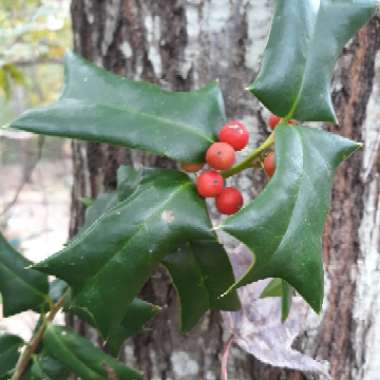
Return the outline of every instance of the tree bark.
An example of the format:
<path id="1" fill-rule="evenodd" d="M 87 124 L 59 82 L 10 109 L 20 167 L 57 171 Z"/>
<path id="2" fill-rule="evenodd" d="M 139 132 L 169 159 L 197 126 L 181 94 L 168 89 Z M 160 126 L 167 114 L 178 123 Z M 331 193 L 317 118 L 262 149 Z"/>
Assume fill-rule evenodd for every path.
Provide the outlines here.
<path id="1" fill-rule="evenodd" d="M 380 71 L 380 19 L 376 17 L 360 33 L 345 51 L 339 63 L 334 82 L 334 96 L 341 127 L 330 125 L 329 129 L 351 138 L 365 142 L 364 150 L 340 168 L 334 189 L 333 203 L 324 238 L 324 255 L 327 271 L 327 288 L 324 313 L 320 319 L 311 314 L 309 324 L 298 345 L 315 358 L 330 361 L 333 380 L 378 380 L 379 366 L 376 356 L 380 354 L 380 301 L 376 291 L 380 288 L 380 235 L 380 152 L 379 111 L 375 102 L 379 95 Z M 145 79 L 173 90 L 189 90 L 200 86 L 213 79 L 219 79 L 225 96 L 228 117 L 243 119 L 250 127 L 254 146 L 266 135 L 265 119 L 268 113 L 245 89 L 257 73 L 273 11 L 273 2 L 269 0 L 106 0 L 72 0 L 72 13 L 75 51 L 107 69 L 134 79 Z M 150 326 L 150 330 L 142 333 L 125 347 L 125 360 L 145 371 L 145 380 L 208 380 L 219 379 L 219 357 L 226 339 L 218 313 L 211 313 L 189 334 L 184 336 L 178 332 L 178 308 L 175 294 L 164 272 L 160 271 L 143 289 L 143 298 L 166 307 Z M 92 196 L 115 187 L 115 173 L 118 166 L 124 163 L 166 167 L 176 165 L 168 160 L 103 144 L 89 144 L 73 142 L 73 156 L 75 177 L 72 194 L 72 212 L 71 235 L 75 233 L 83 221 L 83 207 L 78 199 L 85 196 Z M 243 380 L 310 379 L 315 377 L 265 365 L 233 348 L 229 371 L 229 378 Z M 262 173 L 256 172 L 240 175 L 236 180 L 248 197 L 258 194 L 263 182 Z"/>

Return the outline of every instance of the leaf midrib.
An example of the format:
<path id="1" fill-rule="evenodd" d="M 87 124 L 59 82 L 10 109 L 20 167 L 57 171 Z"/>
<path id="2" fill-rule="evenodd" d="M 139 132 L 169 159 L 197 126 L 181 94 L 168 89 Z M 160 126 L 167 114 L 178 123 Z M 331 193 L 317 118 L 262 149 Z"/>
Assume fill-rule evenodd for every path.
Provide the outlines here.
<path id="1" fill-rule="evenodd" d="M 160 116 L 148 113 L 144 111 L 138 111 L 135 109 L 127 106 L 119 107 L 114 105 L 102 104 L 85 100 L 82 100 L 74 98 L 64 98 L 59 100 L 57 104 L 58 104 L 67 100 L 72 100 L 79 104 L 81 103 L 92 106 L 92 107 L 103 108 L 116 111 L 129 113 L 135 115 L 141 116 L 149 120 L 161 122 L 161 126 L 169 127 L 169 131 L 172 132 L 174 127 L 178 128 L 179 127 L 187 131 L 191 134 L 198 136 L 205 140 L 209 143 L 215 142 L 210 138 L 204 134 L 200 133 L 198 129 L 191 128 L 191 126 L 184 124 L 180 122 L 175 122 L 167 118 Z"/>

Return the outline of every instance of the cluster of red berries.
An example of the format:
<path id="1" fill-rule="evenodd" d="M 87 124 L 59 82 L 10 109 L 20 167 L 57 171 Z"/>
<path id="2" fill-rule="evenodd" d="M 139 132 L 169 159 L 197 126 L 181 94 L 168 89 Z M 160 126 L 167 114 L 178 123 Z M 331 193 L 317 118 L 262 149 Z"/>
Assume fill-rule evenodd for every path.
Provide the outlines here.
<path id="1" fill-rule="evenodd" d="M 196 178 L 196 187 L 199 195 L 205 198 L 215 198 L 216 207 L 220 213 L 228 215 L 236 213 L 243 205 L 243 198 L 241 193 L 236 187 L 225 187 L 225 182 L 223 177 L 219 171 L 230 169 L 234 165 L 236 158 L 236 151 L 240 151 L 247 146 L 249 139 L 249 132 L 243 123 L 239 121 L 233 120 L 225 124 L 219 133 L 219 142 L 215 142 L 208 148 L 205 158 L 207 163 L 211 169 L 203 172 Z M 263 168 L 268 177 L 272 177 L 275 170 L 275 156 L 272 151 L 265 158 L 263 162 Z M 184 163 L 180 166 L 184 171 L 194 173 L 202 169 L 204 163 Z M 268 127 L 273 130 L 280 123 L 281 118 L 272 114 L 268 120 Z M 295 122 L 291 121 L 292 125 Z"/>
<path id="2" fill-rule="evenodd" d="M 225 187 L 225 182 L 223 176 L 218 172 L 231 168 L 235 162 L 236 158 L 236 151 L 240 151 L 247 146 L 249 139 L 249 132 L 243 123 L 239 121 L 233 120 L 224 125 L 219 134 L 219 142 L 215 142 L 208 148 L 205 158 L 207 163 L 211 169 L 203 172 L 196 178 L 196 185 L 199 195 L 205 198 L 215 198 L 216 207 L 220 213 L 228 215 L 236 213 L 243 206 L 243 198 L 241 193 L 236 187 Z M 196 172 L 202 168 L 204 164 L 183 164 L 182 169 L 189 172 Z"/>

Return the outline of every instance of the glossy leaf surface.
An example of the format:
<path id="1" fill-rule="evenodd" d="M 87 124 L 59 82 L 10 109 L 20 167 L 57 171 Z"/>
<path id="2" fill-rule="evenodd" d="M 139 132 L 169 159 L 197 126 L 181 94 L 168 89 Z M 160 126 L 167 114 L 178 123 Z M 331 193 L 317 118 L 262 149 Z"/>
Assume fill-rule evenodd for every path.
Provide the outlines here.
<path id="1" fill-rule="evenodd" d="M 255 261 L 235 286 L 240 286 L 265 278 L 281 278 L 295 288 L 316 311 L 320 312 L 323 296 L 323 269 L 321 257 L 321 237 L 327 212 L 329 208 L 332 183 L 337 165 L 361 146 L 357 143 L 334 134 L 319 130 L 295 126 L 279 125 L 275 133 L 276 170 L 272 179 L 260 195 L 238 213 L 227 219 L 222 228 L 248 246 L 255 254 Z"/>
<path id="2" fill-rule="evenodd" d="M 155 85 L 144 82 L 135 82 L 108 72 L 95 66 L 70 52 L 65 59 L 65 86 L 61 98 L 54 104 L 49 107 L 28 111 L 14 122 L 11 127 L 41 134 L 60 136 L 113 144 L 145 150 L 181 161 L 193 162 L 203 161 L 205 152 L 210 144 L 215 140 L 218 129 L 224 125 L 225 117 L 222 95 L 218 83 L 212 83 L 198 91 L 188 92 L 168 92 Z"/>
<path id="3" fill-rule="evenodd" d="M 98 220 L 104 214 L 113 207 L 121 200 L 126 199 L 135 189 L 141 181 L 143 177 L 143 171 L 137 171 L 128 166 L 121 166 L 118 170 L 117 175 L 118 183 L 117 192 L 101 193 L 97 197 L 86 210 L 84 227 L 74 239 L 80 238 L 80 234 L 85 232 L 86 228 Z M 160 311 L 160 307 L 136 298 L 126 308 L 126 312 L 122 321 L 119 325 L 115 325 L 109 332 L 106 344 L 109 351 L 115 356 L 118 354 L 121 346 L 126 339 L 134 335 L 142 329 L 143 325 L 151 319 Z M 80 313 L 89 323 L 95 323 L 92 319 Z M 65 284 L 61 279 L 56 281 Z M 75 240 L 69 243 L 72 244 Z"/>
<path id="4" fill-rule="evenodd" d="M 220 297 L 229 287 L 234 281 L 232 268 L 226 252 L 222 246 L 215 241 L 194 241 L 183 245 L 174 252 L 163 259 L 163 263 L 169 271 L 178 294 L 181 307 L 181 327 L 183 331 L 190 331 L 208 309 L 223 310 L 238 310 L 241 306 L 236 292 L 230 293 L 224 297 Z"/>
<path id="5" fill-rule="evenodd" d="M 47 300 L 47 294 L 49 289 L 47 276 L 35 270 L 28 268 L 33 264 L 20 253 L 13 248 L 0 233 L 0 291 L 2 295 L 3 303 L 3 312 L 6 317 L 10 316 L 29 309 L 36 309 Z"/>
<path id="6" fill-rule="evenodd" d="M 24 342 L 19 336 L 7 334 L 2 334 L 4 335 L 0 335 L 0 378 L 6 378 L 6 374 L 13 369 L 17 361 L 20 354 L 19 350 L 24 344 Z"/>
<path id="7" fill-rule="evenodd" d="M 332 104 L 330 84 L 333 71 L 337 58 L 344 46 L 369 19 L 378 5 L 377 0 L 278 0 L 269 40 L 265 52 L 261 70 L 258 77 L 250 89 L 270 111 L 279 116 L 293 118 L 303 121 L 336 121 L 335 112 Z"/>
<path id="8" fill-rule="evenodd" d="M 111 331 L 118 327 L 125 315 L 129 304 L 136 296 L 143 285 L 159 264 L 162 258 L 184 241 L 189 241 L 203 239 L 207 240 L 214 239 L 205 203 L 197 194 L 193 184 L 185 174 L 168 170 L 152 170 L 146 172 L 144 179 L 136 191 L 128 198 L 109 210 L 61 251 L 36 265 L 37 269 L 61 278 L 71 286 L 73 292 L 71 306 L 76 312 L 86 316 L 103 333 L 103 338 L 107 339 Z"/>
<path id="9" fill-rule="evenodd" d="M 121 363 L 94 346 L 91 342 L 85 339 L 68 329 L 50 324 L 46 330 L 43 340 L 44 348 L 47 353 L 69 368 L 83 380 L 102 380 L 106 379 L 135 380 L 140 378 L 141 374 L 125 366 Z"/>

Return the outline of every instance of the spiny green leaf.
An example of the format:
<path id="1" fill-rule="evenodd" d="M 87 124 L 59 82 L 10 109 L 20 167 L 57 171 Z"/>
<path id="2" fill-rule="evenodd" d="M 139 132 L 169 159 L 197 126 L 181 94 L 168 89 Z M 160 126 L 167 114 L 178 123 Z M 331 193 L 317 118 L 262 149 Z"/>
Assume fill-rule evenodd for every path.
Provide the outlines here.
<path id="1" fill-rule="evenodd" d="M 121 346 L 126 339 L 135 335 L 141 330 L 144 324 L 156 316 L 161 309 L 160 307 L 136 298 L 129 304 L 122 322 L 119 327 L 114 329 L 107 340 L 106 344 L 111 353 L 116 356 L 119 351 Z"/>
<path id="2" fill-rule="evenodd" d="M 166 256 L 162 261 L 167 268 L 172 278 L 178 294 L 181 307 L 181 327 L 184 332 L 189 331 L 196 324 L 206 311 L 210 309 L 223 310 L 238 310 L 240 307 L 239 299 L 235 291 L 223 297 L 220 297 L 225 291 L 234 281 L 232 269 L 226 252 L 222 246 L 214 240 L 209 241 L 195 241 L 187 243 L 183 245 L 171 254 Z"/>
<path id="3" fill-rule="evenodd" d="M 36 309 L 46 302 L 49 287 L 48 284 L 47 276 L 29 267 L 33 264 L 11 246 L 0 232 L 0 290 L 3 300 L 3 312 L 6 317 L 10 316 L 29 309 Z"/>
<path id="4" fill-rule="evenodd" d="M 136 298 L 128 306 L 124 317 L 121 323 L 110 330 L 107 340 L 107 349 L 116 357 L 124 341 L 128 338 L 136 334 L 143 326 L 147 322 L 155 316 L 160 311 L 160 307 L 146 302 Z M 88 227 L 103 215 L 107 211 L 117 204 L 119 199 L 123 200 L 133 192 L 143 177 L 143 172 L 135 170 L 128 166 L 120 166 L 117 176 L 118 180 L 118 191 L 109 193 L 100 193 L 97 197 L 87 209 L 85 217 L 85 223 L 83 228 L 76 238 Z M 89 323 L 93 323 L 93 320 L 88 320 L 87 316 L 80 313 Z"/>
<path id="5" fill-rule="evenodd" d="M 68 329 L 50 324 L 47 328 L 43 340 L 44 349 L 47 353 L 69 368 L 83 380 L 103 380 L 107 378 L 111 379 L 115 378 L 119 380 L 135 380 L 141 378 L 141 374 L 125 366 L 112 357 L 107 355 L 97 348 L 89 341 L 81 337 L 72 331 Z"/>
<path id="6" fill-rule="evenodd" d="M 11 127 L 41 134 L 76 138 L 90 141 L 103 142 L 141 149 L 182 161 L 192 162 L 203 161 L 205 152 L 211 143 L 215 140 L 217 131 L 225 123 L 225 116 L 222 96 L 218 83 L 212 83 L 198 91 L 190 92 L 168 92 L 150 83 L 132 81 L 106 71 L 91 64 L 78 56 L 71 53 L 65 57 L 65 87 L 61 98 L 54 104 L 49 107 L 28 111 L 14 122 Z"/>
<path id="7" fill-rule="evenodd" d="M 265 278 L 281 278 L 294 287 L 318 313 L 321 309 L 323 294 L 323 270 L 321 256 L 321 237 L 327 212 L 329 208 L 332 183 L 338 164 L 359 148 L 360 144 L 328 132 L 296 126 L 279 125 L 276 129 L 275 136 L 276 168 L 275 175 L 260 195 L 238 213 L 226 220 L 222 228 L 246 244 L 255 254 L 255 261 L 235 286 L 241 286 Z"/>
<path id="8" fill-rule="evenodd" d="M 182 329 L 186 331 L 190 330 L 208 309 L 236 310 L 240 307 L 236 292 L 220 299 L 218 298 L 234 281 L 232 270 L 228 257 L 222 246 L 215 241 L 194 242 L 185 244 L 177 251 L 165 257 L 162 261 L 169 269 L 178 292 L 181 303 Z M 112 353 L 117 353 L 124 340 L 138 332 L 146 321 L 151 319 L 159 311 L 159 307 L 152 305 L 136 298 L 130 305 L 122 324 L 110 333 L 110 337 L 107 342 L 108 349 L 112 349 Z M 118 195 L 121 200 L 125 199 L 133 192 L 144 177 L 143 170 L 138 171 L 128 166 L 121 166 L 118 171 Z M 96 200 L 86 213 L 86 226 L 90 225 L 106 211 L 115 205 L 115 193 L 105 193 L 98 196 Z"/>
<path id="9" fill-rule="evenodd" d="M 378 4 L 378 0 L 278 0 L 268 44 L 264 56 L 262 67 L 258 77 L 250 89 L 269 110 L 282 117 L 286 116 L 303 121 L 336 121 L 335 113 L 331 99 L 330 81 L 337 58 L 345 44 L 354 36 L 358 29 L 368 21 Z"/>
<path id="10" fill-rule="evenodd" d="M 189 177 L 182 173 L 169 170 L 152 170 L 147 171 L 142 182 L 136 192 L 109 210 L 64 249 L 35 266 L 35 268 L 63 279 L 71 286 L 73 292 L 71 306 L 76 312 L 86 316 L 103 333 L 103 338 L 107 339 L 111 331 L 118 327 L 125 315 L 129 304 L 136 296 L 143 285 L 157 267 L 163 257 L 185 241 L 200 240 L 213 240 L 214 236 L 205 203 L 198 195 Z"/>
<path id="11" fill-rule="evenodd" d="M 10 370 L 14 368 L 20 354 L 19 351 L 24 344 L 24 342 L 19 336 L 7 334 L 2 334 L 4 335 L 0 335 L 0 378 L 4 377 Z"/>

